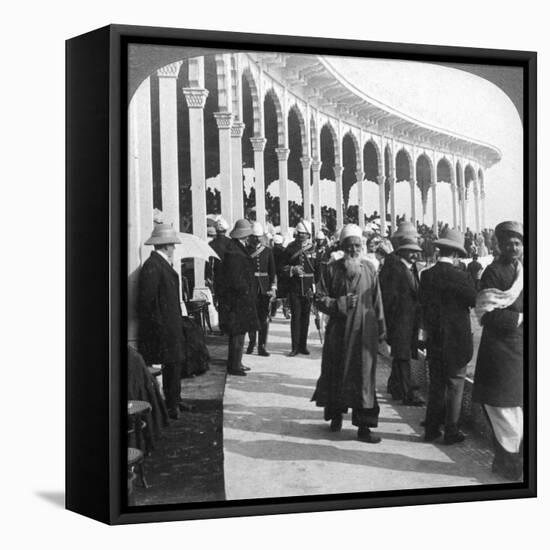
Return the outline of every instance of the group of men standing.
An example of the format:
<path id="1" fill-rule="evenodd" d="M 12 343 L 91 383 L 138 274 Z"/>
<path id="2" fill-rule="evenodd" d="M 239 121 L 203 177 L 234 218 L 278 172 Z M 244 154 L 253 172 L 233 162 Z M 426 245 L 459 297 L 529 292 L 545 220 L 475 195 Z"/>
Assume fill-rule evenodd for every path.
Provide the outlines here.
<path id="1" fill-rule="evenodd" d="M 369 242 L 366 254 L 363 232 L 356 224 L 345 225 L 339 236 L 339 255 L 321 248 L 315 252 L 310 222 L 301 221 L 296 228 L 295 240 L 287 246 L 268 247 L 261 224 L 240 219 L 226 237 L 229 226 L 224 220 L 217 221 L 217 236 L 209 243 L 219 257 L 212 267 L 214 298 L 218 309 L 220 330 L 228 336 L 227 372 L 232 375 L 245 376 L 248 368 L 242 364 L 245 335 L 249 334 L 248 354 L 257 347 L 259 356 L 268 356 L 267 343 L 271 304 L 276 297 L 287 296 L 291 315 L 291 356 L 308 355 L 307 338 L 312 304 L 328 316 L 319 378 L 312 400 L 322 408 L 332 431 L 341 431 L 344 413 L 350 408 L 359 441 L 378 444 L 381 438 L 370 431 L 378 425 L 379 407 L 376 395 L 376 368 L 380 342 L 387 340 L 391 350 L 392 367 L 387 386 L 388 393 L 408 406 L 421 406 L 425 404 L 411 371 L 411 360 L 417 357 L 418 349 L 426 349 L 429 374 L 424 440 L 433 442 L 442 436 L 445 444 L 461 443 L 465 437 L 459 426 L 466 369 L 474 354 L 470 311 L 473 307 L 483 329 L 475 375 L 474 398 L 484 406 L 495 436 L 494 470 L 510 479 L 517 479 L 522 471 L 523 278 L 522 273 L 523 227 L 517 222 L 503 222 L 494 229 L 501 254 L 485 270 L 477 286 L 458 260 L 466 255 L 463 234 L 450 228 L 434 243 L 438 251 L 438 262 L 419 273 L 416 262 L 421 251 L 415 226 L 405 221 L 390 240 L 381 238 Z M 179 304 L 179 277 L 170 264 L 175 246 L 179 241 L 172 228 L 158 223 L 146 244 L 154 245 L 155 250 L 141 268 L 139 302 L 140 321 L 139 348 L 147 364 L 162 363 L 164 392 L 170 416 L 176 417 L 180 403 L 181 337 L 181 310 Z"/>

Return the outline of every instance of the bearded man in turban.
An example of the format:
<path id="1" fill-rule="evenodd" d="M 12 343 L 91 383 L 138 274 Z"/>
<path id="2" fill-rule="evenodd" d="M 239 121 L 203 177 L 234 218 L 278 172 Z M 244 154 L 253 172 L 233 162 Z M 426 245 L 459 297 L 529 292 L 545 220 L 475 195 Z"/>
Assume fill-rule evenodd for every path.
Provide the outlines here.
<path id="1" fill-rule="evenodd" d="M 371 433 L 370 428 L 378 426 L 379 407 L 376 396 L 376 366 L 379 341 L 385 336 L 385 326 L 380 288 L 375 267 L 362 256 L 362 231 L 356 224 L 348 224 L 342 230 L 340 240 L 344 256 L 337 260 L 330 262 L 319 284 L 316 301 L 319 310 L 330 316 L 326 328 L 320 376 L 312 399 L 317 406 L 324 407 L 324 419 L 331 422 L 330 427 L 332 431 L 341 431 L 343 415 L 352 407 L 352 424 L 358 427 L 358 440 L 369 443 L 379 443 L 381 438 Z"/>

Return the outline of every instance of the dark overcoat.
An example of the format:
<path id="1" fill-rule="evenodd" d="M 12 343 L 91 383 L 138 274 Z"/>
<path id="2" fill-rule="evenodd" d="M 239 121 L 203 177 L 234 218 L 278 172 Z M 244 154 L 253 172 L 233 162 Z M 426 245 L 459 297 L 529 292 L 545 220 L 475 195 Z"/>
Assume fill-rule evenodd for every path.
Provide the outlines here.
<path id="1" fill-rule="evenodd" d="M 162 364 L 182 361 L 185 357 L 179 287 L 179 278 L 177 273 L 159 253 L 153 251 L 142 266 L 139 277 L 138 316 L 139 321 L 138 338 L 138 348 L 146 364 Z"/>
<path id="2" fill-rule="evenodd" d="M 317 290 L 315 301 L 320 311 L 330 316 L 326 327 L 321 366 L 321 374 L 312 400 L 319 406 L 342 410 L 348 407 L 362 409 L 377 409 L 375 378 L 379 338 L 384 335 L 385 329 L 381 295 L 377 275 L 373 266 L 367 261 L 362 262 L 360 275 L 351 280 L 347 279 L 344 260 L 342 259 L 328 265 Z M 356 308 L 348 311 L 346 297 L 348 293 L 358 294 L 359 298 Z M 370 426 L 376 426 L 375 420 Z"/>
<path id="3" fill-rule="evenodd" d="M 467 365 L 473 354 L 473 344 L 470 315 L 470 308 L 475 306 L 476 290 L 472 279 L 467 273 L 451 264 L 443 262 L 438 262 L 432 267 L 421 272 L 418 298 L 422 313 L 422 326 L 427 332 L 427 349 L 428 359 L 442 361 L 447 368 L 450 375 Z"/>
<path id="4" fill-rule="evenodd" d="M 288 282 L 288 291 L 298 296 L 303 297 L 313 290 L 315 279 L 315 265 L 316 261 L 314 248 L 311 244 L 303 247 L 301 242 L 294 240 L 286 247 L 283 259 L 283 276 Z M 296 266 L 302 267 L 304 273 L 303 277 L 291 274 L 291 268 Z"/>
<path id="5" fill-rule="evenodd" d="M 521 292 L 515 302 L 506 309 L 496 309 L 483 315 L 481 322 L 483 329 L 476 365 L 473 399 L 478 402 L 498 407 L 514 407 L 523 405 L 523 371 L 524 367 L 523 352 L 523 323 L 518 327 L 519 314 L 523 312 L 523 292 Z M 516 265 L 501 260 L 496 260 L 485 269 L 481 279 L 481 289 L 494 288 L 507 291 L 513 284 L 516 274 Z"/>
<path id="6" fill-rule="evenodd" d="M 392 357 L 405 360 L 417 357 L 417 347 L 419 323 L 419 308 L 417 295 L 419 282 L 416 268 L 409 270 L 396 254 L 391 254 L 386 257 L 380 273 L 380 281 L 387 332 L 387 340 L 391 348 Z"/>
<path id="7" fill-rule="evenodd" d="M 217 254 L 219 256 L 219 260 L 215 258 L 211 258 L 212 266 L 211 277 L 213 281 L 213 287 L 216 294 L 218 293 L 218 280 L 223 278 L 223 261 L 226 249 L 231 245 L 231 239 L 224 235 L 218 235 L 208 244 Z"/>
<path id="8" fill-rule="evenodd" d="M 256 310 L 256 299 L 254 273 L 254 263 L 247 253 L 246 249 L 238 240 L 232 239 L 230 243 L 225 250 L 220 277 L 218 279 L 218 291 L 221 299 L 219 305 L 220 329 L 228 335 L 236 335 L 258 330 L 259 326 Z"/>

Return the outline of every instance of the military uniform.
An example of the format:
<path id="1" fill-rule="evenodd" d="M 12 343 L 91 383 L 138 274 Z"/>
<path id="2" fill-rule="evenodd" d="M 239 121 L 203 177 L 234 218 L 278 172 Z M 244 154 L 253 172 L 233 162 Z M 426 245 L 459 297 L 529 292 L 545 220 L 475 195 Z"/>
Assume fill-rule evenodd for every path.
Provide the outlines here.
<path id="1" fill-rule="evenodd" d="M 270 291 L 275 290 L 276 284 L 276 266 L 272 251 L 269 247 L 261 245 L 257 248 L 250 247 L 246 247 L 254 266 L 254 271 L 256 307 L 259 323 L 258 354 L 263 355 L 268 355 L 265 349 L 267 338 L 269 322 L 269 306 L 271 298 Z M 249 342 L 247 353 L 252 353 L 256 343 L 257 331 L 249 331 Z"/>
<path id="2" fill-rule="evenodd" d="M 307 354 L 307 342 L 311 305 L 311 300 L 314 290 L 315 267 L 316 261 L 313 245 L 309 244 L 304 245 L 296 240 L 289 244 L 285 251 L 283 263 L 283 272 L 288 281 L 288 292 L 291 315 L 291 326 L 292 354 L 298 352 Z"/>

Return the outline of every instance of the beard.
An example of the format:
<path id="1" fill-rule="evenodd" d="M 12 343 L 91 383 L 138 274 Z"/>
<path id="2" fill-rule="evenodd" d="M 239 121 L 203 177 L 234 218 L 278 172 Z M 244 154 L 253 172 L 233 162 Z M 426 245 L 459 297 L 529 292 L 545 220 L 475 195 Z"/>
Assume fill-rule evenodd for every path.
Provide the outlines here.
<path id="1" fill-rule="evenodd" d="M 345 254 L 344 259 L 344 263 L 346 274 L 348 279 L 352 279 L 356 276 L 360 274 L 362 268 L 361 263 L 363 256 L 360 254 L 354 257 L 347 254 Z"/>

